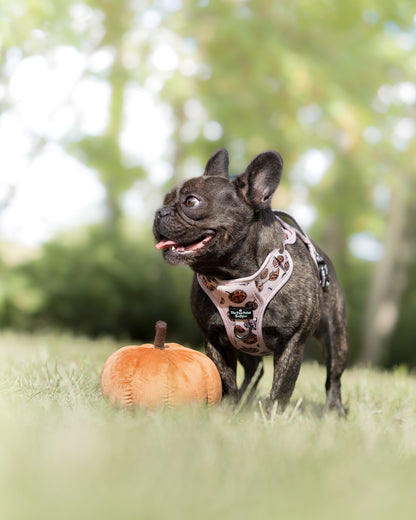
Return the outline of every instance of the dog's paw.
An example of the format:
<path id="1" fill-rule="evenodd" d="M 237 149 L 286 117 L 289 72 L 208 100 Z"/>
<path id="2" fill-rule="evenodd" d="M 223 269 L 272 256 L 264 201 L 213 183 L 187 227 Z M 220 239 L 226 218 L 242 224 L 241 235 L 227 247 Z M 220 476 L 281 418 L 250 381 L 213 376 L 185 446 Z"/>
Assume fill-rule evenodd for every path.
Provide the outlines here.
<path id="1" fill-rule="evenodd" d="M 348 411 L 345 409 L 340 400 L 333 401 L 327 400 L 324 411 L 324 414 L 335 413 L 336 413 L 341 417 L 346 418 L 347 416 Z"/>

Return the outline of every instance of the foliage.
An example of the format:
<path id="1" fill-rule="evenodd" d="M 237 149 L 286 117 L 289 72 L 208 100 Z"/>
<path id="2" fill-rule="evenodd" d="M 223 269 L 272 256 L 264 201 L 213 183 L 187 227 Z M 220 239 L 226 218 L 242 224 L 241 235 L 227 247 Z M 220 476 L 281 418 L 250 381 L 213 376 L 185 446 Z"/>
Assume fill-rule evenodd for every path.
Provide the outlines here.
<path id="1" fill-rule="evenodd" d="M 160 189 L 138 155 L 128 156 L 121 143 L 126 127 L 129 89 L 148 92 L 167 106 L 174 128 L 170 142 L 160 156 L 172 164 L 173 173 L 168 185 L 201 170 L 194 165 L 202 165 L 217 147 L 226 146 L 230 151 L 232 172 L 239 173 L 254 155 L 268 148 L 278 149 L 286 160 L 283 179 L 274 201 L 275 206 L 314 216 L 311 234 L 333 258 L 348 301 L 353 356 L 391 366 L 398 363 L 416 364 L 413 350 L 416 304 L 414 285 L 416 231 L 413 196 L 416 185 L 414 148 L 410 145 L 415 135 L 415 82 L 409 71 L 415 70 L 415 22 L 413 1 L 352 0 L 346 3 L 333 0 L 274 2 L 266 0 L 183 1 L 113 0 L 20 0 L 2 3 L 0 22 L 0 78 L 6 86 L 19 59 L 42 55 L 52 67 L 59 46 L 70 46 L 85 62 L 78 81 L 92 80 L 108 87 L 109 100 L 105 127 L 97 135 L 84 129 L 71 91 L 63 104 L 72 112 L 74 122 L 59 139 L 62 147 L 95 172 L 105 188 L 107 223 L 115 235 L 122 225 L 122 197 L 138 179 L 143 179 L 142 199 Z M 192 329 L 183 307 L 160 297 L 162 282 L 148 282 L 163 275 L 175 295 L 189 278 L 181 269 L 162 266 L 159 254 L 147 255 L 152 246 L 142 243 L 140 252 L 133 248 L 146 279 L 141 279 L 138 271 L 125 280 L 117 256 L 107 243 L 96 238 L 77 253 L 57 241 L 46 246 L 43 260 L 21 269 L 0 268 L 8 276 L 0 295 L 2 324 L 20 327 L 59 325 L 92 334 L 147 334 L 147 329 L 134 323 L 139 309 L 146 323 L 169 308 L 171 318 L 182 324 L 185 337 Z M 351 240 L 363 233 L 385 249 L 378 266 L 351 251 Z M 56 138 L 49 128 L 40 133 L 27 126 L 24 142 L 30 137 L 30 155 L 35 156 L 44 144 Z M 19 102 L 6 88 L 0 92 L 1 113 L 8 115 Z M 176 64 L 164 68 L 155 65 L 155 50 L 169 48 Z M 325 166 L 317 171 L 307 161 L 311 150 L 324 160 Z M 97 69 L 92 64 L 97 56 L 107 56 L 107 65 Z M 109 241 L 129 254 L 114 235 Z M 374 352 L 369 347 L 372 338 L 376 340 Z M 126 298 L 112 295 L 120 290 Z M 96 287 L 88 291 L 89 279 Z M 134 301 L 128 309 L 124 301 Z M 152 267 L 143 267 L 149 259 Z"/>
<path id="2" fill-rule="evenodd" d="M 18 327 L 27 329 L 55 327 L 93 336 L 108 335 L 148 341 L 154 337 L 154 327 L 157 320 L 169 321 L 169 329 L 175 341 L 199 346 L 201 340 L 191 317 L 189 302 L 191 275 L 190 271 L 178 268 L 174 273 L 163 261 L 159 252 L 155 250 L 152 242 L 100 226 L 92 229 L 81 238 L 49 242 L 43 249 L 41 257 L 22 265 L 13 275 L 14 280 L 19 280 L 19 285 L 3 302 L 3 327 Z M 21 301 L 26 293 L 26 301 Z"/>
<path id="3" fill-rule="evenodd" d="M 396 331 L 391 341 L 390 348 L 387 348 L 385 366 L 393 366 L 405 363 L 411 367 L 416 367 L 416 352 L 414 347 L 415 329 L 416 303 L 416 263 L 414 262 L 407 281 L 403 297 L 403 301 Z"/>
<path id="4" fill-rule="evenodd" d="M 0 441 L 1 470 L 0 515 L 8 520 L 33 519 L 135 519 L 139 518 L 206 519 L 290 518 L 327 519 L 375 518 L 386 520 L 395 517 L 405 520 L 414 519 L 414 482 L 416 475 L 415 407 L 416 383 L 404 370 L 387 373 L 355 368 L 346 372 L 343 385 L 344 398 L 350 410 L 346 420 L 321 416 L 324 403 L 324 368 L 316 365 L 304 365 L 291 403 L 286 413 L 270 422 L 263 420 L 257 403 L 236 415 L 225 405 L 215 409 L 189 407 L 171 413 L 138 411 L 131 413 L 113 408 L 100 397 L 99 378 L 102 365 L 116 345 L 65 336 L 2 335 L 0 345 Z M 259 396 L 266 395 L 272 368 L 268 363 Z"/>

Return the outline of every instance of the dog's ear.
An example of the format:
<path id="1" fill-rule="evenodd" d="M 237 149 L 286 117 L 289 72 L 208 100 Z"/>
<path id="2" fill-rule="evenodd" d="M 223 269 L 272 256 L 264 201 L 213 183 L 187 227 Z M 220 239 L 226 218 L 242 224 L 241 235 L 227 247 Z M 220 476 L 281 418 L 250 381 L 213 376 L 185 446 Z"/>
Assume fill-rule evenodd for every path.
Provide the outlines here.
<path id="1" fill-rule="evenodd" d="M 283 166 L 283 160 L 279 153 L 274 151 L 267 151 L 255 157 L 248 166 L 245 172 L 235 179 L 236 186 L 240 191 L 248 204 L 252 206 L 257 210 L 264 209 L 270 205 L 273 194 L 280 183 Z"/>
<path id="2" fill-rule="evenodd" d="M 223 148 L 221 148 L 214 153 L 208 161 L 203 175 L 206 176 L 219 176 L 223 177 L 228 178 L 229 175 L 228 170 L 229 162 L 229 158 L 227 150 Z"/>

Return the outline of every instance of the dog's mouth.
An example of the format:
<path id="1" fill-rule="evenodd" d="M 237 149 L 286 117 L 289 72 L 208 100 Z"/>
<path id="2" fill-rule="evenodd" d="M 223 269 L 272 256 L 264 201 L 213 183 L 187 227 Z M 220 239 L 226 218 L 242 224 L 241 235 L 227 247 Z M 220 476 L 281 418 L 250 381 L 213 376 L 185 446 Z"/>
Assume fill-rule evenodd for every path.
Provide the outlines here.
<path id="1" fill-rule="evenodd" d="M 208 243 L 213 239 L 214 235 L 211 233 L 205 235 L 195 242 L 191 243 L 180 243 L 171 239 L 166 238 L 162 237 L 162 239 L 156 244 L 156 248 L 160 250 L 169 251 L 180 254 L 189 255 L 195 254 L 205 248 Z"/>

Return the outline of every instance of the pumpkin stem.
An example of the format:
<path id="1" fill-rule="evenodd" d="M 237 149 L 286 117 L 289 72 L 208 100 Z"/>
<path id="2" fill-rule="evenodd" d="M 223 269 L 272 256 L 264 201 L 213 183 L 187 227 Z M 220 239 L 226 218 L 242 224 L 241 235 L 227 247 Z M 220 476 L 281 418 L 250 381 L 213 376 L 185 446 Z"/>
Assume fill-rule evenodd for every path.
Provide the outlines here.
<path id="1" fill-rule="evenodd" d="M 159 349 L 163 350 L 165 347 L 165 341 L 167 329 L 167 325 L 166 322 L 162 321 L 158 321 L 157 323 L 156 321 L 156 332 L 154 342 L 154 346 Z"/>

